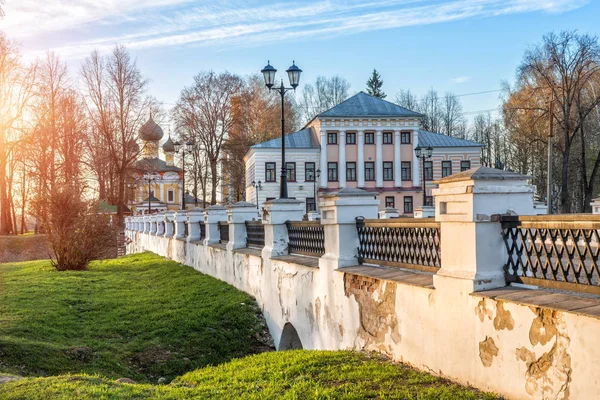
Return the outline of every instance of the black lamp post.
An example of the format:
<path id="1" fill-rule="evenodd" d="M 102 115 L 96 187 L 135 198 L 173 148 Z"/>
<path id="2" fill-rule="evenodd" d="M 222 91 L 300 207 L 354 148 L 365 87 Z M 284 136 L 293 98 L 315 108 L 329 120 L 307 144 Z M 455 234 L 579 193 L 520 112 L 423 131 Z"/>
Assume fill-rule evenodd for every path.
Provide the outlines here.
<path id="1" fill-rule="evenodd" d="M 422 158 L 423 174 L 422 184 L 423 188 L 423 206 L 427 205 L 426 204 L 426 191 L 425 182 L 426 178 L 425 173 L 425 160 L 431 158 L 432 156 L 433 149 L 432 147 L 422 148 L 419 146 L 415 148 L 415 154 L 417 158 Z"/>
<path id="2" fill-rule="evenodd" d="M 315 212 L 317 209 L 317 199 L 316 182 L 319 177 L 320 177 L 321 171 L 320 169 L 317 169 L 316 174 L 313 180 L 313 193 L 314 191 L 313 197 L 315 201 Z"/>
<path id="3" fill-rule="evenodd" d="M 280 94 L 281 98 L 281 108 L 282 124 L 281 123 L 282 160 L 280 190 L 280 198 L 284 199 L 288 198 L 286 166 L 285 157 L 285 129 L 284 106 L 284 98 L 286 91 L 295 90 L 299 84 L 300 77 L 302 70 L 295 65 L 295 60 L 293 63 L 286 71 L 288 74 L 291 88 L 286 88 L 281 79 L 281 85 L 278 87 L 274 87 L 276 70 L 273 66 L 271 66 L 269 61 L 267 65 L 261 71 L 264 77 L 265 84 L 269 90 L 274 90 Z"/>
<path id="4" fill-rule="evenodd" d="M 153 192 L 151 189 L 151 184 L 157 179 L 149 174 L 147 177 L 142 176 L 139 180 L 145 182 L 147 182 L 148 186 L 148 214 L 151 214 L 151 198 L 153 194 Z"/>
<path id="5" fill-rule="evenodd" d="M 259 208 L 259 198 L 258 200 L 259 195 L 258 193 L 262 188 L 260 179 L 258 182 L 254 181 L 253 180 L 251 184 L 254 188 L 255 186 L 256 198 L 256 204 L 258 210 Z"/>
<path id="6" fill-rule="evenodd" d="M 186 210 L 185 189 L 185 158 L 186 150 L 189 154 L 193 149 L 193 142 L 187 141 L 184 146 L 179 142 L 174 143 L 175 152 L 178 154 L 181 149 L 182 159 L 182 203 L 181 210 Z"/>

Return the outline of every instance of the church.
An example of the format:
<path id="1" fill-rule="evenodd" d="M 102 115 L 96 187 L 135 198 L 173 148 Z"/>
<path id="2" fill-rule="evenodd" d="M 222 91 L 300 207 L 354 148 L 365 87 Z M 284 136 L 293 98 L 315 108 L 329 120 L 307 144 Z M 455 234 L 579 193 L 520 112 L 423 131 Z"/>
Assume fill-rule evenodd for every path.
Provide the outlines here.
<path id="1" fill-rule="evenodd" d="M 127 185 L 130 191 L 130 207 L 134 215 L 140 215 L 151 214 L 171 210 L 175 211 L 181 209 L 183 191 L 182 186 L 183 170 L 174 164 L 175 146 L 169 133 L 167 140 L 160 147 L 160 142 L 165 135 L 162 129 L 153 119 L 151 112 L 148 120 L 139 130 L 139 139 L 142 143 L 140 158 L 133 166 L 130 180 Z M 194 208 L 194 198 L 186 192 L 186 208 Z M 159 149 L 163 151 L 164 159 L 160 159 Z"/>

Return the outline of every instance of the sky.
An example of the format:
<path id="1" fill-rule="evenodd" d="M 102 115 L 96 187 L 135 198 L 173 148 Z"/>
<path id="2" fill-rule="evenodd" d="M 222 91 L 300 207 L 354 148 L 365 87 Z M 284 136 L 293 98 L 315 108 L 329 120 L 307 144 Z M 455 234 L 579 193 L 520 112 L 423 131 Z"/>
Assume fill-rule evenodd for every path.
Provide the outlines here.
<path id="1" fill-rule="evenodd" d="M 194 75 L 203 70 L 228 71 L 242 75 L 258 73 L 269 59 L 281 78 L 294 59 L 303 72 L 301 83 L 312 82 L 318 76 L 341 75 L 351 83 L 351 94 L 364 89 L 374 67 L 379 71 L 384 82 L 383 89 L 391 101 L 400 89 L 409 89 L 420 96 L 432 87 L 442 94 L 449 92 L 459 95 L 484 92 L 460 97 L 466 115 L 496 109 L 500 103 L 499 90 L 503 81 L 512 82 L 525 49 L 541 42 L 544 33 L 573 30 L 594 35 L 599 34 L 600 0 L 331 0 L 327 1 L 219 0 L 5 0 L 5 16 L 0 22 L 0 29 L 20 43 L 26 60 L 35 59 L 49 50 L 56 52 L 66 61 L 72 74 L 77 75 L 81 61 L 94 49 L 106 53 L 117 43 L 126 45 L 136 59 L 144 76 L 150 79 L 149 91 L 168 108 L 174 103 L 183 87 L 192 83 Z"/>

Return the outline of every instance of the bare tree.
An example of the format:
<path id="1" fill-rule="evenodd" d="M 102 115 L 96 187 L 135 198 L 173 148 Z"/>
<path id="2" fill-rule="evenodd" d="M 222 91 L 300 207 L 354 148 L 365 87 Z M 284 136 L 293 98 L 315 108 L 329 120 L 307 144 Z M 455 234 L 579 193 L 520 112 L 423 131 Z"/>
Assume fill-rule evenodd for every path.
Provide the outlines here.
<path id="1" fill-rule="evenodd" d="M 338 75 L 330 77 L 318 76 L 313 84 L 309 83 L 303 87 L 301 97 L 297 104 L 298 112 L 302 124 L 305 125 L 317 115 L 331 108 L 347 99 L 349 95 L 350 83 L 343 77 Z"/>
<path id="2" fill-rule="evenodd" d="M 450 136 L 458 136 L 461 125 L 464 119 L 462 106 L 457 96 L 452 93 L 446 93 L 446 95 L 441 98 L 441 127 L 440 132 Z"/>
<path id="3" fill-rule="evenodd" d="M 433 132 L 439 132 L 442 127 L 442 108 L 440 99 L 437 92 L 433 89 L 431 89 L 421 98 L 420 105 L 420 112 L 425 115 L 422 121 L 422 125 L 424 129 Z"/>
<path id="4" fill-rule="evenodd" d="M 395 103 L 403 107 L 412 111 L 419 112 L 420 108 L 418 97 L 409 90 L 401 90 L 396 94 L 395 99 Z"/>

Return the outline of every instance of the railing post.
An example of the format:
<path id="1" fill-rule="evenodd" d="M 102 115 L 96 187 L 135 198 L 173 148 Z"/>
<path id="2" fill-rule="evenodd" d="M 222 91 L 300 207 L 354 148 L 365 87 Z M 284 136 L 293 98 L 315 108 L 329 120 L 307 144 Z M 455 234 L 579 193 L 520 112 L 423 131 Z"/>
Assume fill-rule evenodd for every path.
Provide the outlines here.
<path id="1" fill-rule="evenodd" d="M 145 215 L 143 216 L 144 228 L 143 233 L 146 234 L 150 234 L 151 229 L 150 224 L 150 217 L 149 215 Z"/>
<path id="2" fill-rule="evenodd" d="M 175 239 L 184 239 L 185 237 L 185 224 L 187 217 L 187 211 L 185 210 L 180 210 L 175 213 L 174 220 L 175 229 L 174 236 Z"/>
<path id="3" fill-rule="evenodd" d="M 156 235 L 157 233 L 157 216 L 158 215 L 154 214 L 149 217 L 150 223 L 150 234 L 152 235 Z"/>
<path id="4" fill-rule="evenodd" d="M 206 237 L 204 240 L 204 245 L 219 243 L 220 237 L 218 222 L 227 220 L 226 209 L 225 207 L 217 205 L 212 205 L 205 211 L 204 216 Z"/>
<path id="5" fill-rule="evenodd" d="M 157 227 L 156 234 L 158 236 L 164 236 L 165 227 L 164 218 L 164 214 L 162 213 L 160 213 L 156 215 L 156 223 Z"/>
<path id="6" fill-rule="evenodd" d="M 441 268 L 434 277 L 434 286 L 438 289 L 443 288 L 466 293 L 505 286 L 504 266 L 507 259 L 507 252 L 503 241 L 500 223 L 492 219 L 493 214 L 508 214 L 529 215 L 533 214 L 533 194 L 536 187 L 526 184 L 529 177 L 515 173 L 484 167 L 480 167 L 444 178 L 436 182 L 440 188 L 432 190 L 435 197 L 436 222 L 440 222 L 441 258 Z"/>
<path id="7" fill-rule="evenodd" d="M 435 207 L 433 206 L 423 206 L 421 207 L 417 207 L 415 210 L 414 214 L 414 218 L 434 218 L 435 216 Z"/>
<path id="8" fill-rule="evenodd" d="M 378 214 L 380 219 L 385 219 L 398 218 L 400 215 L 399 210 L 394 208 L 388 207 L 383 210 L 379 211 Z"/>
<path id="9" fill-rule="evenodd" d="M 188 232 L 188 236 L 187 241 L 189 242 L 193 241 L 197 241 L 201 239 L 200 229 L 199 222 L 204 220 L 204 210 L 200 208 L 194 208 L 189 210 L 187 214 Z"/>
<path id="10" fill-rule="evenodd" d="M 247 243 L 247 230 L 244 222 L 259 218 L 258 211 L 255 204 L 243 201 L 241 201 L 229 206 L 227 213 L 227 220 L 229 224 L 229 240 L 226 247 L 229 250 L 246 247 Z"/>
<path id="11" fill-rule="evenodd" d="M 170 210 L 166 211 L 163 218 L 164 218 L 165 228 L 164 237 L 166 238 L 170 238 L 174 236 L 174 224 L 175 212 Z"/>
<path id="12" fill-rule="evenodd" d="M 377 219 L 379 200 L 375 199 L 373 194 L 362 189 L 350 188 L 345 188 L 337 192 L 323 195 L 320 200 L 321 223 L 324 227 L 325 241 L 325 253 L 319 261 L 319 266 L 334 269 L 346 266 L 357 265 L 358 261 L 357 257 L 358 253 L 359 239 L 356 224 L 356 217 L 361 216 L 368 219 Z"/>
<path id="13" fill-rule="evenodd" d="M 143 216 L 138 216 L 137 218 L 136 216 L 137 222 L 137 231 L 141 233 L 144 232 L 145 227 L 144 220 Z"/>
<path id="14" fill-rule="evenodd" d="M 269 259 L 269 258 L 288 254 L 288 234 L 285 222 L 289 220 L 292 221 L 302 221 L 305 204 L 301 201 L 293 199 L 276 199 L 265 202 L 262 221 L 265 228 L 265 245 L 262 252 L 263 259 Z"/>

